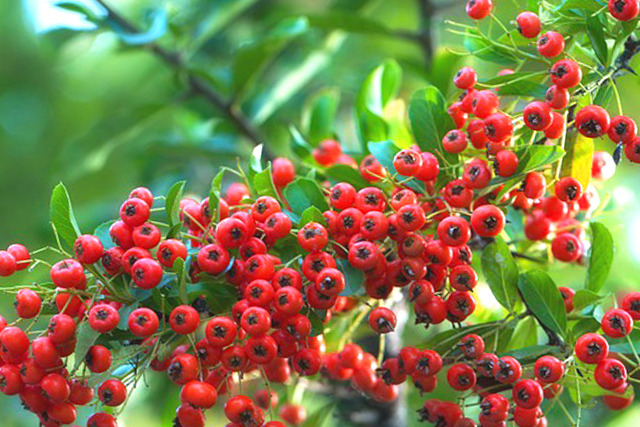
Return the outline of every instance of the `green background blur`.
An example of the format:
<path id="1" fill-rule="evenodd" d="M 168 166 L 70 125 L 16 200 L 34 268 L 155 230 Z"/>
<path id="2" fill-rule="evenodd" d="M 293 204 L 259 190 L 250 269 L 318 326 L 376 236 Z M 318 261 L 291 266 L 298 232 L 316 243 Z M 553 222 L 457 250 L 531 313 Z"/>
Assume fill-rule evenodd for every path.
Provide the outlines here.
<path id="1" fill-rule="evenodd" d="M 176 179 L 188 179 L 188 191 L 205 193 L 219 164 L 235 164 L 236 157 L 246 156 L 251 148 L 210 105 L 184 91 L 183 79 L 142 47 L 125 47 L 112 32 L 80 32 L 77 28 L 92 27 L 77 14 L 54 9 L 49 0 L 0 0 L 0 247 L 18 241 L 33 249 L 53 242 L 48 220 L 49 193 L 56 183 L 63 180 L 69 190 L 81 228 L 86 232 L 116 215 L 120 202 L 134 186 L 144 185 L 161 195 Z M 286 45 L 250 87 L 242 107 L 245 112 L 267 111 L 258 125 L 272 154 L 289 155 L 287 125 L 300 122 L 300 107 L 318 88 L 337 87 L 343 94 L 337 127 L 345 145 L 355 144 L 352 104 L 367 73 L 387 58 L 398 59 L 405 71 L 402 99 L 428 81 L 438 84 L 452 98 L 456 94 L 448 85 L 451 70 L 465 62 L 443 49 L 461 43 L 458 37 L 446 33 L 444 19 L 465 20 L 463 3 L 454 1 L 440 7 L 432 22 L 432 37 L 438 48 L 433 68 L 426 63 L 424 52 L 417 44 L 399 37 L 370 34 L 329 34 L 328 30 L 311 29 Z M 246 44 L 262 37 L 284 19 L 310 14 L 317 16 L 342 3 L 346 12 L 354 3 L 364 5 L 358 13 L 399 32 L 417 30 L 421 24 L 418 0 L 373 1 L 279 0 L 262 1 L 174 0 L 112 0 L 110 4 L 144 27 L 148 9 L 167 10 L 170 33 L 159 40 L 173 49 L 188 49 L 190 62 L 202 70 L 223 94 L 229 81 L 231 57 Z M 625 289 L 640 288 L 640 244 L 640 199 L 637 195 L 640 167 L 623 162 L 614 178 L 601 188 L 601 195 L 610 190 L 613 204 L 601 219 L 613 230 L 618 246 L 610 287 Z M 178 390 L 157 375 L 151 375 L 150 389 L 136 394 L 120 421 L 122 426 L 170 425 L 178 399 Z M 19 409 L 18 399 L 0 397 L 1 427 L 35 426 L 35 418 Z M 626 114 L 640 120 L 640 79 L 627 76 L 620 80 Z M 610 420 L 609 426 L 637 425 L 638 406 L 616 418 L 600 409 L 593 411 L 592 423 Z M 561 266 L 551 271 L 559 284 L 572 286 L 583 281 L 584 270 Z M 322 52 L 326 57 L 300 81 L 300 69 L 305 60 Z M 291 88 L 283 102 L 273 106 L 269 90 L 278 84 Z M 498 2 L 499 14 L 506 23 L 516 14 L 515 2 Z M 232 19 L 221 24 L 219 12 L 235 2 L 244 8 Z M 484 77 L 494 76 L 499 68 L 481 63 L 473 63 Z M 1 303 L 7 318 L 12 318 L 11 302 L 6 298 Z M 601 149 L 612 150 L 614 145 L 602 145 Z"/>

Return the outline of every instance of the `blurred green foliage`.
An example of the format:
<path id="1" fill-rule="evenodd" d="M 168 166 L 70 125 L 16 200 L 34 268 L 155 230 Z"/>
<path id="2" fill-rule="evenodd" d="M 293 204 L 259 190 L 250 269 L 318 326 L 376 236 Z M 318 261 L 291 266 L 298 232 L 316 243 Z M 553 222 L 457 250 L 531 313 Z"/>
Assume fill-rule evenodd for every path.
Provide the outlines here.
<path id="1" fill-rule="evenodd" d="M 187 71 L 208 83 L 255 127 L 271 156 L 289 155 L 289 125 L 301 123 L 301 105 L 324 88 L 337 88 L 342 95 L 337 106 L 337 133 L 347 147 L 357 147 L 353 105 L 367 74 L 387 58 L 394 58 L 405 71 L 399 97 L 405 99 L 428 81 L 452 99 L 453 91 L 449 84 L 452 70 L 464 62 L 475 64 L 482 76 L 492 77 L 499 67 L 460 57 L 441 48 L 448 45 L 461 52 L 460 38 L 446 33 L 444 19 L 464 19 L 463 2 L 435 2 L 438 10 L 430 21 L 421 16 L 426 1 L 309 0 L 171 0 L 115 0 L 110 4 L 142 29 L 162 29 L 161 17 L 166 15 L 167 31 L 157 42 L 171 51 L 179 52 L 186 65 L 181 72 L 167 66 L 151 51 L 134 45 L 136 38 L 118 37 L 113 31 L 81 32 L 63 28 L 36 34 L 32 19 L 35 2 L 0 1 L 0 58 L 0 196 L 0 243 L 21 242 L 33 248 L 52 243 L 48 214 L 49 193 L 57 182 L 64 181 L 71 194 L 81 229 L 87 231 L 115 215 L 119 202 L 134 186 L 145 185 L 161 195 L 178 179 L 188 179 L 188 191 L 205 194 L 218 166 L 247 157 L 254 143 L 241 134 L 221 111 L 188 89 Z M 638 288 L 640 251 L 637 247 L 640 200 L 634 193 L 639 170 L 625 163 L 607 187 L 614 203 L 604 220 L 617 237 L 618 249 L 609 281 L 617 288 Z M 150 375 L 150 388 L 135 394 L 123 417 L 128 426 L 169 425 L 178 400 L 177 390 L 169 387 L 164 376 Z M 637 77 L 620 80 L 626 114 L 639 118 L 640 108 L 635 101 L 640 89 Z M 33 419 L 23 419 L 16 399 L 1 398 L 4 427 L 35 425 Z M 550 271 L 557 283 L 570 285 L 581 281 L 585 272 L 570 266 Z M 640 410 L 637 406 L 611 421 L 609 425 L 632 425 Z M 497 11 L 506 23 L 516 14 L 515 4 L 504 2 Z M 587 422 L 592 425 L 612 416 L 598 409 Z M 414 392 L 410 398 L 411 409 L 421 405 L 422 399 Z M 429 42 L 414 36 L 424 29 L 431 29 Z M 408 328 L 407 337 L 424 336 L 422 329 Z M 316 407 L 323 405 L 308 395 L 305 402 Z M 10 301 L 3 301 L 3 312 L 10 311 Z M 431 55 L 431 46 L 439 46 Z"/>

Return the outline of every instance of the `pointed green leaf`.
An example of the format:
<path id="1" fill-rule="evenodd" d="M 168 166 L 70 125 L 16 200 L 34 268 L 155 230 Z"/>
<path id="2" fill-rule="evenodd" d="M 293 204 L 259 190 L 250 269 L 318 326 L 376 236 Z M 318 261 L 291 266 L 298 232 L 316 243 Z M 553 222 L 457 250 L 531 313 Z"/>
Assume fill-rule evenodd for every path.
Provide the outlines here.
<path id="1" fill-rule="evenodd" d="M 497 237 L 494 242 L 488 245 L 482 252 L 481 262 L 485 278 L 488 282 L 489 286 L 497 301 L 510 312 L 514 312 L 515 305 L 518 299 L 518 292 L 517 288 L 518 278 L 518 267 L 505 241 L 501 238 Z"/>
<path id="2" fill-rule="evenodd" d="M 518 284 L 522 297 L 525 303 L 535 316 L 542 324 L 558 334 L 566 337 L 567 321 L 563 299 L 552 278 L 546 273 L 541 270 L 531 270 L 522 274 L 519 279 Z"/>
<path id="3" fill-rule="evenodd" d="M 614 254 L 614 240 L 609 230 L 602 223 L 596 222 L 590 222 L 591 246 L 589 252 L 589 262 L 587 272 L 586 285 L 586 289 L 597 292 L 602 288 L 609 274 L 613 260 Z"/>
<path id="4" fill-rule="evenodd" d="M 283 195 L 291 207 L 292 212 L 297 215 L 301 215 L 310 206 L 314 206 L 320 210 L 325 211 L 329 209 L 329 205 L 324 195 L 322 190 L 316 181 L 308 178 L 303 178 L 301 177 L 288 184 L 283 191 Z"/>
<path id="5" fill-rule="evenodd" d="M 64 184 L 60 183 L 54 189 L 51 196 L 50 205 L 50 214 L 52 223 L 59 237 L 71 247 L 73 247 L 75 241 L 81 233 L 74 215 L 69 194 Z"/>
<path id="6" fill-rule="evenodd" d="M 165 205 L 165 209 L 170 227 L 172 227 L 180 222 L 180 202 L 182 198 L 186 181 L 179 181 L 174 184 L 170 189 L 166 197 Z"/>

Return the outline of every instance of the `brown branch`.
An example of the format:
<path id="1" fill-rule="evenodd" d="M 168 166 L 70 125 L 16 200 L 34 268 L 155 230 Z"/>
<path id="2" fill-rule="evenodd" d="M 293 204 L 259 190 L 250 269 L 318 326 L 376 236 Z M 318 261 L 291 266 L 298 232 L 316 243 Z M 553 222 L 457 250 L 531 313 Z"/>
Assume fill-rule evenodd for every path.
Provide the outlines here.
<path id="1" fill-rule="evenodd" d="M 179 53 L 167 49 L 154 42 L 143 45 L 161 59 L 168 65 L 173 68 L 187 74 L 187 83 L 191 91 L 205 99 L 231 121 L 244 136 L 251 140 L 254 145 L 262 144 L 264 140 L 259 130 L 239 111 L 233 107 L 232 103 L 228 101 L 203 79 L 191 73 Z M 139 29 L 122 15 L 106 4 L 104 0 L 96 0 L 98 4 L 104 8 L 107 14 L 107 18 L 121 27 L 128 32 L 133 33 L 141 33 Z"/>

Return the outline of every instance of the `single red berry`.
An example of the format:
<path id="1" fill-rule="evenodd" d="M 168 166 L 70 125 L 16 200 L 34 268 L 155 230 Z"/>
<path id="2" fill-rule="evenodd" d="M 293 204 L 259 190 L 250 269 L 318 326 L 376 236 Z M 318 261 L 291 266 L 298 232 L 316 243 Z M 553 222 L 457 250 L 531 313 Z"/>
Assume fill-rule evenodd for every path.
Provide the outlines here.
<path id="1" fill-rule="evenodd" d="M 604 181 L 609 179 L 615 174 L 616 168 L 616 164 L 612 156 L 608 152 L 599 150 L 594 152 L 592 162 L 591 176 L 595 179 Z"/>
<path id="2" fill-rule="evenodd" d="M 633 140 L 637 135 L 637 126 L 634 120 L 626 116 L 616 116 L 611 119 L 609 128 L 607 132 L 610 139 L 615 143 L 627 143 Z M 638 4 L 637 0 L 635 4 Z"/>
<path id="3" fill-rule="evenodd" d="M 38 293 L 30 289 L 20 289 L 16 295 L 16 299 L 14 304 L 19 317 L 25 319 L 30 319 L 36 316 L 40 311 L 42 304 L 41 298 Z"/>
<path id="4" fill-rule="evenodd" d="M 337 162 L 339 157 L 343 153 L 339 142 L 335 140 L 331 139 L 324 139 L 313 151 L 313 156 L 316 161 L 320 164 L 324 166 L 329 166 Z"/>
<path id="5" fill-rule="evenodd" d="M 371 311 L 368 322 L 373 331 L 379 334 L 384 334 L 389 333 L 394 331 L 396 326 L 397 320 L 395 313 L 391 310 L 383 307 L 379 307 Z"/>
<path id="6" fill-rule="evenodd" d="M 559 381 L 562 377 L 564 375 L 565 367 L 564 363 L 554 356 L 542 356 L 535 362 L 534 369 L 535 376 L 541 381 L 548 383 Z"/>
<path id="7" fill-rule="evenodd" d="M 505 215 L 498 207 L 491 205 L 484 205 L 474 209 L 471 218 L 471 226 L 475 233 L 482 237 L 494 237 L 501 233 L 504 228 L 506 221 Z"/>
<path id="8" fill-rule="evenodd" d="M 418 180 L 425 181 L 430 181 L 435 179 L 438 177 L 440 169 L 439 163 L 437 157 L 431 153 L 425 152 L 421 153 L 422 160 L 422 164 L 419 170 L 415 176 Z"/>
<path id="9" fill-rule="evenodd" d="M 475 372 L 472 367 L 465 363 L 459 363 L 451 366 L 447 372 L 447 381 L 450 387 L 459 391 L 467 390 L 473 387 L 476 383 L 476 377 Z"/>
<path id="10" fill-rule="evenodd" d="M 100 303 L 91 308 L 88 315 L 88 321 L 91 328 L 98 332 L 105 334 L 113 330 L 118 325 L 120 317 L 118 311 L 112 306 L 108 304 Z"/>
<path id="11" fill-rule="evenodd" d="M 525 11 L 520 13 L 516 18 L 517 28 L 520 33 L 523 37 L 528 38 L 534 38 L 538 36 L 540 32 L 541 28 L 541 23 L 539 17 L 534 13 Z"/>
<path id="12" fill-rule="evenodd" d="M 477 81 L 477 73 L 473 68 L 469 67 L 462 67 L 456 74 L 453 79 L 455 86 L 461 89 L 471 89 L 476 85 Z"/>
<path id="13" fill-rule="evenodd" d="M 554 238 L 551 245 L 551 249 L 554 257 L 559 260 L 565 262 L 572 262 L 577 260 L 580 256 L 582 252 L 581 246 L 578 238 L 574 234 L 567 232 L 563 232 Z"/>
<path id="14" fill-rule="evenodd" d="M 220 244 L 210 244 L 200 249 L 197 256 L 197 263 L 201 270 L 207 273 L 215 275 L 222 273 L 228 266 L 231 259 L 228 251 Z"/>
<path id="15" fill-rule="evenodd" d="M 187 383 L 183 386 L 180 395 L 181 402 L 187 403 L 196 407 L 208 409 L 214 406 L 217 400 L 217 395 L 216 388 L 212 385 L 206 382 L 198 381 L 193 380 Z"/>
<path id="16" fill-rule="evenodd" d="M 131 275 L 134 282 L 137 286 L 143 289 L 153 289 L 161 282 L 163 275 L 163 271 L 160 263 L 150 258 L 143 258 L 136 261 L 131 268 Z"/>
<path id="17" fill-rule="evenodd" d="M 510 356 L 504 356 L 498 360 L 496 369 L 495 374 L 495 379 L 501 383 L 510 384 L 515 382 L 521 377 L 522 373 L 522 367 L 520 363 L 514 358 Z"/>
<path id="18" fill-rule="evenodd" d="M 141 307 L 130 313 L 128 320 L 128 325 L 130 332 L 136 336 L 145 338 L 154 334 L 157 330 L 159 326 L 159 319 L 155 312 L 150 309 L 145 307 Z"/>
<path id="19" fill-rule="evenodd" d="M 180 335 L 187 335 L 193 332 L 198 328 L 200 321 L 199 315 L 196 309 L 187 305 L 180 305 L 172 310 L 169 319 L 169 324 L 173 331 Z"/>
<path id="20" fill-rule="evenodd" d="M 551 79 L 555 86 L 559 88 L 571 88 L 576 86 L 579 84 L 582 77 L 582 72 L 580 66 L 575 61 L 568 59 L 564 59 L 556 62 L 552 67 L 550 71 Z"/>
<path id="21" fill-rule="evenodd" d="M 551 108 L 555 110 L 559 110 L 564 109 L 568 105 L 570 98 L 570 94 L 566 88 L 555 86 L 557 85 L 552 85 L 547 91 L 545 95 L 545 99 Z"/>
<path id="22" fill-rule="evenodd" d="M 485 346 L 484 341 L 481 336 L 474 334 L 469 334 L 462 338 L 462 339 L 458 345 L 461 350 L 465 356 L 469 359 L 477 359 L 484 354 Z"/>
<path id="23" fill-rule="evenodd" d="M 609 131 L 611 121 L 608 112 L 600 106 L 594 105 L 588 105 L 577 112 L 575 119 L 575 126 L 581 134 L 589 138 L 597 138 L 602 136 Z"/>
<path id="24" fill-rule="evenodd" d="M 466 11 L 469 17 L 475 20 L 480 20 L 485 18 L 492 12 L 493 5 L 491 0 L 468 0 L 466 7 Z"/>
<path id="25" fill-rule="evenodd" d="M 513 126 L 510 117 L 502 113 L 496 113 L 487 117 L 484 121 L 484 131 L 486 136 L 490 141 L 497 142 L 503 141 L 511 137 L 513 133 Z"/>
<path id="26" fill-rule="evenodd" d="M 478 277 L 475 271 L 472 266 L 466 265 L 459 265 L 453 268 L 452 268 L 449 274 L 449 282 L 452 287 L 456 290 L 461 291 L 471 291 L 476 285 L 478 281 Z"/>
<path id="27" fill-rule="evenodd" d="M 640 292 L 631 292 L 626 294 L 621 303 L 621 308 L 631 315 L 633 320 L 640 320 Z"/>
<path id="28" fill-rule="evenodd" d="M 558 290 L 562 296 L 565 307 L 565 311 L 569 313 L 574 310 L 573 299 L 576 291 L 571 288 L 565 287 L 558 287 Z"/>
<path id="29" fill-rule="evenodd" d="M 438 226 L 437 229 L 438 238 L 445 244 L 452 247 L 458 247 L 467 243 L 471 236 L 469 224 L 466 220 L 460 217 L 450 216 L 441 221 Z"/>
<path id="30" fill-rule="evenodd" d="M 328 232 L 324 226 L 316 222 L 310 222 L 306 224 L 298 231 L 297 238 L 299 245 L 306 251 L 310 252 L 322 250 L 328 242 Z"/>
<path id="31" fill-rule="evenodd" d="M 551 124 L 544 130 L 545 136 L 549 139 L 557 139 L 561 137 L 564 133 L 565 129 L 565 121 L 564 116 L 554 111 L 555 112 L 551 112 L 552 117 Z"/>
<path id="32" fill-rule="evenodd" d="M 629 21 L 633 19 L 638 15 L 640 8 L 638 0 L 609 0 L 608 4 L 608 8 L 611 15 L 616 19 L 622 21 Z"/>
<path id="33" fill-rule="evenodd" d="M 455 129 L 448 132 L 444 137 L 442 141 L 443 147 L 445 151 L 456 154 L 461 152 L 465 150 L 467 146 L 467 138 L 464 132 L 457 129 Z"/>
<path id="34" fill-rule="evenodd" d="M 282 188 L 294 180 L 295 176 L 295 167 L 291 161 L 286 158 L 280 157 L 273 160 L 271 165 L 272 169 L 272 178 L 274 183 L 277 188 Z"/>
<path id="35" fill-rule="evenodd" d="M 603 360 L 608 356 L 609 346 L 605 338 L 596 333 L 588 333 L 581 336 L 576 342 L 574 350 L 577 358 L 584 363 L 591 364 L 596 364 Z"/>
<path id="36" fill-rule="evenodd" d="M 500 150 L 495 157 L 494 164 L 494 168 L 497 174 L 502 177 L 509 177 L 515 174 L 518 168 L 519 162 L 518 156 L 512 151 L 508 150 Z"/>
<path id="37" fill-rule="evenodd" d="M 499 108 L 500 101 L 497 95 L 492 91 L 487 89 L 477 92 L 471 102 L 474 114 L 479 118 L 484 119 L 497 112 Z"/>
<path id="38" fill-rule="evenodd" d="M 522 379 L 516 383 L 513 387 L 512 393 L 513 399 L 516 405 L 523 408 L 528 409 L 539 407 L 543 400 L 543 390 L 539 383 L 531 379 Z"/>
<path id="39" fill-rule="evenodd" d="M 540 101 L 533 101 L 526 106 L 523 111 L 523 116 L 525 124 L 532 130 L 538 131 L 547 129 L 551 125 L 552 119 L 552 113 L 548 104 Z"/>
<path id="40" fill-rule="evenodd" d="M 627 378 L 627 371 L 625 366 L 620 360 L 608 358 L 602 360 L 598 363 L 594 372 L 594 377 L 598 385 L 607 390 L 613 390 L 624 385 Z"/>
<path id="41" fill-rule="evenodd" d="M 581 196 L 583 192 L 583 188 L 581 183 L 574 178 L 570 177 L 564 177 L 555 183 L 554 187 L 555 195 L 561 200 L 566 202 L 570 202 L 577 201 Z"/>
<path id="42" fill-rule="evenodd" d="M 633 319 L 629 313 L 622 309 L 618 308 L 607 310 L 601 321 L 602 331 L 608 336 L 612 338 L 621 338 L 628 335 L 633 330 Z"/>
<path id="43" fill-rule="evenodd" d="M 53 282 L 57 287 L 64 288 L 68 288 L 83 289 L 86 283 L 86 277 L 84 272 L 84 268 L 78 261 L 71 259 L 60 261 L 53 265 L 50 272 L 50 276 Z"/>
<path id="44" fill-rule="evenodd" d="M 148 221 L 150 214 L 150 207 L 144 200 L 136 198 L 130 198 L 124 202 L 120 209 L 120 218 L 125 224 L 132 228 L 143 224 Z"/>
<path id="45" fill-rule="evenodd" d="M 94 373 L 102 373 L 107 371 L 111 367 L 112 363 L 112 355 L 109 349 L 101 345 L 94 345 L 90 347 L 85 356 L 84 361 L 89 370 Z"/>
<path id="46" fill-rule="evenodd" d="M 557 56 L 561 53 L 565 46 L 565 42 L 564 37 L 560 34 L 556 32 L 552 31 L 548 31 L 540 36 L 537 43 L 537 47 L 538 51 L 542 56 L 550 58 Z"/>
<path id="47" fill-rule="evenodd" d="M 104 381 L 98 389 L 98 395 L 99 399 L 104 405 L 113 407 L 121 405 L 126 399 L 127 392 L 126 388 L 123 383 L 119 380 L 115 379 Z"/>
<path id="48" fill-rule="evenodd" d="M 412 176 L 416 175 L 419 171 L 422 165 L 422 158 L 419 152 L 411 149 L 403 149 L 394 156 L 393 165 L 396 171 L 401 175 L 408 176 Z"/>

